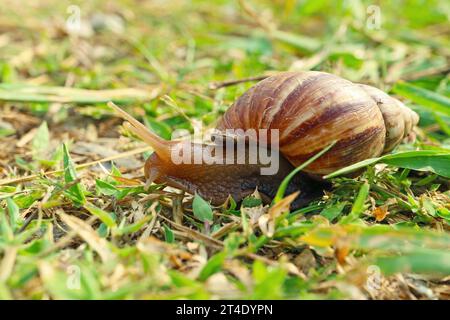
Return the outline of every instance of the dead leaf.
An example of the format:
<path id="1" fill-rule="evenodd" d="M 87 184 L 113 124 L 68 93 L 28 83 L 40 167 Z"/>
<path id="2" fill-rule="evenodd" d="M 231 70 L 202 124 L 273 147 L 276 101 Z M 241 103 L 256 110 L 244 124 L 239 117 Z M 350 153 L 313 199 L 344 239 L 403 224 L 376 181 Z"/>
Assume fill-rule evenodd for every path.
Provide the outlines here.
<path id="1" fill-rule="evenodd" d="M 275 231 L 275 227 L 276 219 L 282 214 L 289 211 L 290 205 L 295 199 L 298 196 L 299 192 L 296 192 L 284 198 L 280 201 L 270 208 L 268 213 L 261 216 L 258 220 L 258 224 L 262 232 L 268 237 L 272 237 Z"/>
<path id="2" fill-rule="evenodd" d="M 189 251 L 193 252 L 197 252 L 199 248 L 199 243 L 195 242 L 189 242 L 185 244 L 187 245 L 186 246 Z"/>
<path id="3" fill-rule="evenodd" d="M 250 218 L 250 225 L 253 225 L 258 222 L 259 218 L 268 212 L 268 206 L 264 206 L 264 208 L 261 204 L 260 206 L 250 207 L 241 207 L 241 213 Z"/>
<path id="4" fill-rule="evenodd" d="M 214 274 L 208 278 L 205 284 L 207 289 L 213 294 L 216 294 L 222 298 L 230 298 L 236 297 L 240 293 L 237 287 L 231 282 L 227 278 L 222 272 Z"/>
<path id="5" fill-rule="evenodd" d="M 346 257 L 347 257 L 350 250 L 348 246 L 342 246 L 340 247 L 336 247 L 335 250 L 335 256 L 339 264 L 344 265 L 346 262 Z"/>
<path id="6" fill-rule="evenodd" d="M 303 273 L 308 274 L 308 273 L 310 269 L 314 269 L 316 266 L 316 259 L 314 255 L 310 249 L 309 248 L 305 248 L 302 252 L 295 257 L 293 261 L 294 263 Z"/>
<path id="7" fill-rule="evenodd" d="M 387 211 L 387 206 L 383 206 L 385 205 L 378 207 L 376 207 L 372 212 L 372 214 L 375 218 L 377 222 L 383 221 L 385 218 L 389 213 L 388 209 Z"/>

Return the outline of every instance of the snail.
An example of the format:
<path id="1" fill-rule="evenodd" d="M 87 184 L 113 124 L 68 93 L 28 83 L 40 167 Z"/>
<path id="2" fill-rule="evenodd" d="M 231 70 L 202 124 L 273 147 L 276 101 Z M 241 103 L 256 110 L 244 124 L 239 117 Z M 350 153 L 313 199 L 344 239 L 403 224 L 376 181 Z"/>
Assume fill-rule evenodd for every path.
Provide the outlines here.
<path id="1" fill-rule="evenodd" d="M 197 193 L 217 205 L 224 203 L 230 194 L 238 202 L 257 189 L 267 203 L 273 198 L 282 180 L 295 168 L 329 145 L 332 141 L 336 141 L 332 148 L 309 165 L 292 179 L 285 193 L 301 192 L 292 205 L 298 208 L 322 194 L 326 183 L 321 177 L 336 170 L 366 159 L 379 156 L 394 149 L 419 121 L 418 115 L 399 101 L 376 88 L 352 82 L 328 73 L 312 71 L 305 72 L 283 72 L 269 77 L 256 84 L 235 101 L 218 122 L 217 128 L 220 133 L 232 129 L 253 129 L 257 132 L 267 129 L 268 135 L 263 146 L 271 151 L 268 142 L 272 139 L 270 133 L 275 129 L 278 134 L 278 149 L 280 153 L 278 171 L 271 175 L 262 175 L 260 169 L 265 166 L 261 162 L 251 163 L 247 160 L 253 155 L 249 150 L 245 150 L 244 162 L 228 164 L 186 163 L 173 163 L 173 150 L 180 147 L 181 141 L 168 141 L 159 137 L 130 115 L 111 103 L 110 105 L 126 120 L 125 126 L 153 148 L 154 152 L 147 160 L 144 168 L 145 176 L 149 181 L 160 183 L 183 190 L 191 194 Z M 211 148 L 209 144 L 188 142 L 189 154 L 194 155 Z M 233 148 L 243 139 L 237 135 L 229 148 Z M 246 147 L 250 139 L 245 138 Z M 258 133 L 256 139 L 262 140 Z"/>

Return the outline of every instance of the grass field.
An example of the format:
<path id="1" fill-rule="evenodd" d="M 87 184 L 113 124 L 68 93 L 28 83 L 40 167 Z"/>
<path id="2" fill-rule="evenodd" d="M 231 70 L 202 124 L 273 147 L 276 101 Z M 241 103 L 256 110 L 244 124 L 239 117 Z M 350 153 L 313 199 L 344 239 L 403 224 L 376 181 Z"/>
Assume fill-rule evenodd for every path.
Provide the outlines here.
<path id="1" fill-rule="evenodd" d="M 322 0 L 114 1 L 35 1 L 1 0 L 0 21 L 0 299 L 434 299 L 450 299 L 450 33 L 450 5 L 448 1 L 326 1 Z M 362 165 L 364 172 L 355 178 L 337 174 L 329 178 L 334 186 L 319 199 L 298 210 L 288 213 L 285 207 L 267 208 L 256 195 L 246 198 L 240 207 L 230 201 L 216 208 L 203 199 L 155 183 L 145 192 L 142 165 L 153 150 L 124 129 L 121 119 L 105 104 L 112 100 L 167 140 L 175 129 L 211 128 L 239 95 L 256 83 L 255 79 L 284 70 L 320 70 L 357 82 L 370 84 L 392 94 L 420 115 L 420 124 L 414 131 L 415 139 L 407 139 L 388 156 Z"/>

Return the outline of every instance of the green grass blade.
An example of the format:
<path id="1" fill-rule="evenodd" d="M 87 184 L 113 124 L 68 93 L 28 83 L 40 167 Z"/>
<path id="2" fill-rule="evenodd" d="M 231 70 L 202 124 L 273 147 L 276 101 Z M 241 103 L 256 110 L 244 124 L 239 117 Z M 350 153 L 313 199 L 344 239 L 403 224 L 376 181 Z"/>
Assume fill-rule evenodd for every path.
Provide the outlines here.
<path id="1" fill-rule="evenodd" d="M 288 32 L 279 30 L 274 30 L 271 34 L 273 38 L 281 42 L 289 45 L 303 52 L 313 52 L 317 51 L 320 47 L 321 43 L 315 39 L 301 35 Z"/>
<path id="2" fill-rule="evenodd" d="M 205 221 L 213 222 L 213 213 L 211 207 L 208 202 L 207 202 L 197 194 L 195 194 L 193 202 L 193 211 L 195 216 L 200 220 L 204 222 Z"/>
<path id="3" fill-rule="evenodd" d="M 349 215 L 343 218 L 342 218 L 341 222 L 344 223 L 348 223 L 356 220 L 363 213 L 364 209 L 364 204 L 369 194 L 370 186 L 366 181 L 361 187 L 355 200 L 350 213 Z"/>
<path id="4" fill-rule="evenodd" d="M 35 86 L 24 84 L 0 84 L 0 101 L 48 103 L 54 102 L 65 103 L 94 104 L 111 102 L 123 104 L 151 100 L 155 97 L 151 92 L 133 88 L 97 90 L 93 90 L 73 88 L 63 87 L 57 87 Z"/>
<path id="5" fill-rule="evenodd" d="M 63 153 L 64 175 L 64 179 L 66 184 L 70 184 L 74 183 L 77 179 L 76 171 L 68 150 L 66 144 L 63 144 Z M 86 201 L 83 189 L 80 183 L 76 183 L 66 190 L 65 194 L 77 205 L 83 205 Z"/>
<path id="6" fill-rule="evenodd" d="M 400 272 L 417 273 L 423 273 L 449 275 L 450 273 L 450 252 L 447 250 L 435 250 L 419 249 L 415 252 L 396 256 L 380 257 L 376 259 L 375 263 L 385 274 L 392 274 Z"/>
<path id="7" fill-rule="evenodd" d="M 429 171 L 448 178 L 450 177 L 450 151 L 446 152 L 442 150 L 420 150 L 418 151 L 411 151 L 388 155 L 383 156 L 383 157 L 367 159 L 357 163 L 338 170 L 324 177 L 326 179 L 333 178 L 337 176 L 349 173 L 375 163 L 380 162 L 399 167 L 421 171 Z"/>
<path id="8" fill-rule="evenodd" d="M 393 87 L 392 91 L 397 94 L 409 99 L 416 103 L 428 108 L 434 111 L 442 113 L 450 116 L 450 100 L 449 98 L 434 92 L 403 82 L 399 82 Z"/>
<path id="9" fill-rule="evenodd" d="M 287 176 L 284 179 L 280 185 L 278 189 L 275 197 L 273 201 L 275 203 L 276 203 L 283 199 L 286 190 L 288 186 L 291 179 L 299 172 L 305 168 L 329 150 L 335 145 L 337 141 L 333 141 L 332 143 L 323 149 L 318 153 L 296 168 Z"/>
<path id="10" fill-rule="evenodd" d="M 117 227 L 116 221 L 114 219 L 111 214 L 87 202 L 86 202 L 84 206 L 84 208 L 90 212 L 92 214 L 98 217 L 106 226 L 110 228 L 114 228 Z"/>

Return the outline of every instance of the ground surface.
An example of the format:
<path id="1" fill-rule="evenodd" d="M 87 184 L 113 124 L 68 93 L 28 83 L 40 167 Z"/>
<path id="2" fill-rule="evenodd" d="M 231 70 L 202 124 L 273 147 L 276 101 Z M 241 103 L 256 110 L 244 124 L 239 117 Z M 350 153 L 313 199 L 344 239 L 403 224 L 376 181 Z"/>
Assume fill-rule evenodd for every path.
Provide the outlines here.
<path id="1" fill-rule="evenodd" d="M 443 1 L 382 1 L 375 6 L 365 1 L 91 1 L 87 2 L 37 1 L 25 5 L 20 1 L 2 0 L 0 16 L 0 298 L 29 299 L 85 299 L 262 298 L 448 299 L 450 295 L 450 223 L 449 82 L 449 6 Z M 231 203 L 212 208 L 201 199 L 180 195 L 179 191 L 156 185 L 144 193 L 142 165 L 151 150 L 120 127 L 122 122 L 105 104 L 110 99 L 123 106 L 160 135 L 168 139 L 174 129 L 213 126 L 220 115 L 254 82 L 227 83 L 234 80 L 263 76 L 276 70 L 323 70 L 391 92 L 421 115 L 420 127 L 415 130 L 416 142 L 407 141 L 392 153 L 414 151 L 401 158 L 370 165 L 359 178 L 332 178 L 333 189 L 318 200 L 291 214 L 281 204 L 269 210 L 254 198 L 247 199 L 239 210 Z"/>

